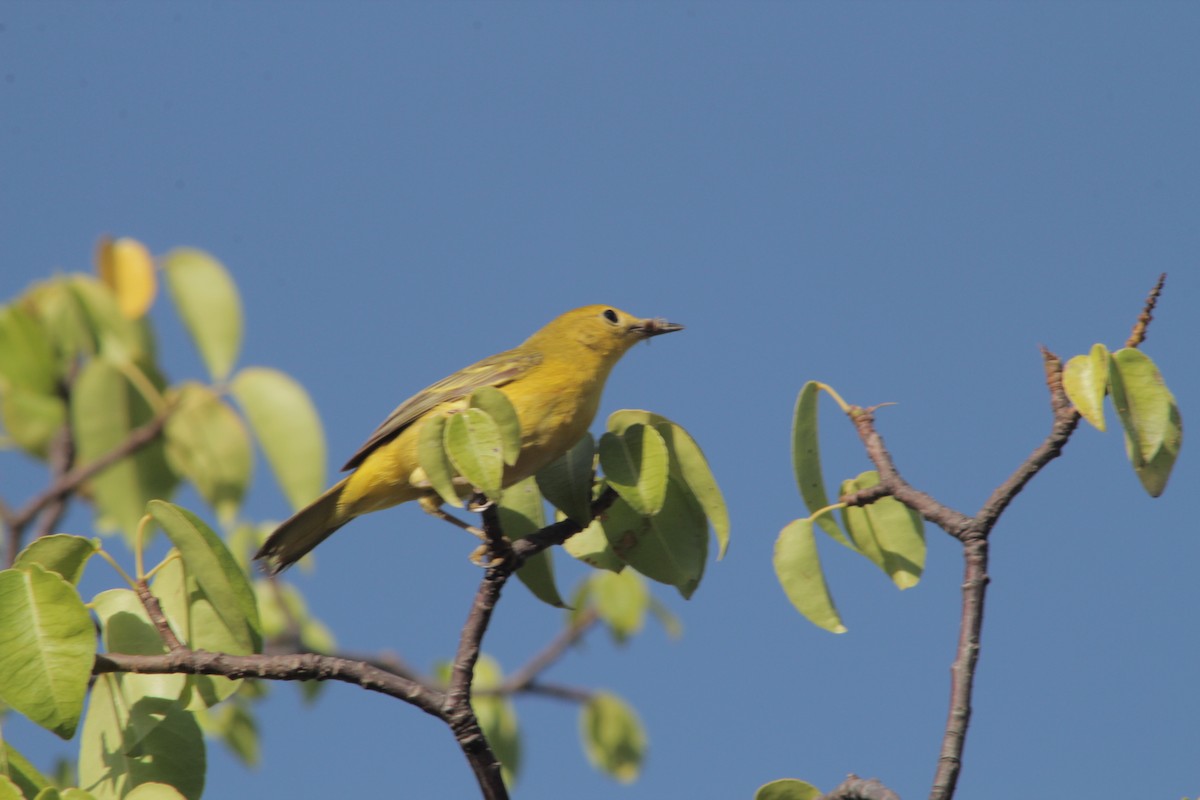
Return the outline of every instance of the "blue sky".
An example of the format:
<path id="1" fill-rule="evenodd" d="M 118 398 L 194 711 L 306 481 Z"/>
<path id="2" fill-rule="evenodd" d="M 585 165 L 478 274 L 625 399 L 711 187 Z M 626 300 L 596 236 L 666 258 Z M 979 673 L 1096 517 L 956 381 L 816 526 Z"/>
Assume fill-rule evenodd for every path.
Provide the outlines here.
<path id="1" fill-rule="evenodd" d="M 1188 420 L 1196 414 L 1200 228 L 1200 8 L 1188 3 L 547 3 L 41 4 L 0 4 L 0 297 L 54 270 L 86 269 L 100 234 L 137 236 L 158 253 L 184 243 L 209 249 L 235 273 L 248 314 L 244 363 L 282 367 L 308 386 L 325 422 L 332 471 L 400 400 L 450 371 L 518 342 L 561 310 L 597 301 L 686 323 L 687 331 L 632 351 L 611 377 L 601 412 L 648 407 L 685 425 L 705 448 L 732 510 L 733 545 L 689 603 L 656 586 L 686 629 L 678 642 L 653 628 L 623 649 L 596 635 L 548 674 L 557 682 L 615 690 L 640 710 L 652 743 L 643 779 L 624 788 L 589 770 L 577 745 L 575 708 L 544 699 L 519 701 L 527 755 L 517 798 L 577 798 L 748 797 L 765 780 L 795 775 L 829 790 L 849 772 L 879 777 L 907 798 L 926 794 L 936 762 L 957 625 L 960 558 L 950 537 L 931 529 L 928 573 L 917 588 L 898 594 L 872 566 L 826 541 L 822 554 L 848 634 L 819 632 L 790 608 L 770 569 L 775 534 L 801 512 L 787 449 L 792 402 L 806 379 L 828 381 L 852 403 L 898 402 L 879 414 L 880 429 L 909 481 L 969 514 L 1045 435 L 1050 422 L 1037 345 L 1069 357 L 1098 341 L 1120 345 L 1159 271 L 1171 273 L 1145 350 L 1159 363 Z M 1147 498 L 1125 460 L 1119 433 L 1081 428 L 1065 452 L 1019 498 L 996 529 L 981 663 L 960 795 L 979 800 L 1017 796 L 1175 797 L 1200 794 L 1195 567 L 1200 551 L 1190 504 L 1199 475 L 1188 441 L 1164 498 Z M 213 747 L 207 797 L 340 796 L 403 787 L 404 797 L 472 797 L 472 779 L 449 734 L 417 710 L 346 687 L 333 687 L 311 708 L 281 686 L 262 710 L 265 765 L 250 772 Z M 351 650 L 393 650 L 423 668 L 450 655 L 479 572 L 465 560 L 474 543 L 410 507 L 360 519 L 321 548 L 317 573 L 298 577 L 313 609 Z M 512 670 L 556 632 L 561 617 L 514 586 L 502 603 L 485 648 Z M 826 476 L 832 480 L 869 468 L 850 427 L 825 406 Z M 176 322 L 156 311 L 173 379 L 204 374 Z M 26 460 L 0 458 L 0 493 L 15 501 L 36 489 Z M 283 498 L 262 469 L 247 511 L 254 519 L 285 516 Z M 59 746 L 15 722 L 4 733 L 47 763 Z M 63 528 L 86 534 L 86 517 L 73 516 Z M 559 558 L 565 584 L 582 575 Z"/>

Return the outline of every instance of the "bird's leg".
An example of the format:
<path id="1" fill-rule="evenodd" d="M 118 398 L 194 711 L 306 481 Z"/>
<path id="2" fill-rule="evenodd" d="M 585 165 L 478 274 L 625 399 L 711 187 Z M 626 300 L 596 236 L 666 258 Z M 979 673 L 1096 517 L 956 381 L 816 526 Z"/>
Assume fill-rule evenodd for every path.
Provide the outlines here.
<path id="1" fill-rule="evenodd" d="M 489 567 L 497 558 L 496 553 L 509 551 L 509 543 L 501 534 L 498 541 L 486 532 L 450 514 L 443 509 L 439 497 L 433 495 L 420 498 L 418 502 L 422 509 L 431 515 L 467 531 L 481 540 L 482 544 L 473 550 L 469 557 L 470 561 L 478 567 Z M 468 510 L 481 512 L 491 507 L 492 503 L 487 497 L 481 494 L 474 494 L 467 504 Z"/>
<path id="2" fill-rule="evenodd" d="M 426 496 L 419 499 L 419 505 L 425 512 L 437 518 L 450 523 L 470 533 L 485 542 L 489 542 L 489 537 L 480 529 L 446 512 L 441 506 L 441 499 L 436 496 Z"/>

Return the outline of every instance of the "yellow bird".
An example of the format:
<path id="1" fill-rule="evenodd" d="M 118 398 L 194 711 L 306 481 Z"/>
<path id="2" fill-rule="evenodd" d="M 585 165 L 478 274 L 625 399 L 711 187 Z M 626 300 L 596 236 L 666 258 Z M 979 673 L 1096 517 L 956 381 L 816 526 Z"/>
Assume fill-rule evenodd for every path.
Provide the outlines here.
<path id="1" fill-rule="evenodd" d="M 275 574 L 297 561 L 342 526 L 358 516 L 419 498 L 439 503 L 418 462 L 418 444 L 423 422 L 444 412 L 465 408 L 471 392 L 489 385 L 501 389 L 515 409 L 521 428 L 521 449 L 516 464 L 505 468 L 503 483 L 506 487 L 534 474 L 573 447 L 589 429 L 599 405 L 603 387 L 613 366 L 634 344 L 657 335 L 681 330 L 683 326 L 660 319 L 634 317 L 609 305 L 589 305 L 563 313 L 514 349 L 486 358 L 435 383 L 397 407 L 342 468 L 353 472 L 278 527 L 254 556 L 265 561 L 265 570 Z"/>

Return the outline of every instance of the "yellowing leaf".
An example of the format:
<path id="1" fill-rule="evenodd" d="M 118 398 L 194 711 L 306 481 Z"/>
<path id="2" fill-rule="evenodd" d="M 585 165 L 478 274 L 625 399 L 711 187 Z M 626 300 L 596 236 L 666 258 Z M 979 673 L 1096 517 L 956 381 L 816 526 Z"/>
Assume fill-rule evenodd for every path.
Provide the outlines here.
<path id="1" fill-rule="evenodd" d="M 645 754 L 647 743 L 645 732 L 635 711 L 620 698 L 609 693 L 598 692 L 582 708 L 580 717 L 581 735 L 585 752 L 593 766 L 622 783 L 631 783 L 638 777 Z"/>
<path id="2" fill-rule="evenodd" d="M 1068 397 L 1082 417 L 1099 430 L 1105 431 L 1106 423 L 1103 408 L 1103 399 L 1108 390 L 1109 374 L 1109 352 L 1103 344 L 1095 344 L 1088 355 L 1075 356 L 1069 360 L 1063 370 L 1063 387 Z"/>
<path id="3" fill-rule="evenodd" d="M 811 520 L 798 518 L 781 531 L 775 545 L 773 561 L 777 577 L 792 604 L 815 625 L 835 633 L 846 632 L 827 589 L 814 538 Z"/>
<path id="4" fill-rule="evenodd" d="M 152 305 L 157 291 L 157 283 L 153 259 L 147 248 L 140 241 L 125 237 L 114 240 L 104 236 L 97 245 L 96 258 L 100 279 L 114 292 L 121 314 L 130 319 L 140 319 Z"/>
<path id="5" fill-rule="evenodd" d="M 1172 398 L 1168 420 L 1168 427 L 1164 435 L 1163 442 L 1159 449 L 1149 461 L 1140 466 L 1135 463 L 1135 472 L 1146 491 L 1153 497 L 1159 497 L 1164 490 L 1182 444 L 1182 423 L 1178 407 Z M 1132 449 L 1126 439 L 1127 451 Z"/>
<path id="6" fill-rule="evenodd" d="M 865 506 L 843 508 L 843 516 L 846 527 L 859 551 L 883 570 L 901 590 L 915 586 L 923 572 L 926 550 L 922 517 L 892 497 L 885 497 Z M 842 484 L 842 494 L 854 493 L 877 485 L 879 481 L 878 472 L 868 471 Z"/>

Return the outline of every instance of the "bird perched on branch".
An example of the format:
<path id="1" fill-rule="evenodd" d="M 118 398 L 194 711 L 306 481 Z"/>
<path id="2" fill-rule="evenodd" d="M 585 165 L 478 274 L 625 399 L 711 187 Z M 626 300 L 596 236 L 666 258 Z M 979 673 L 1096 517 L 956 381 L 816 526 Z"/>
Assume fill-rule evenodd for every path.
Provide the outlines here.
<path id="1" fill-rule="evenodd" d="M 503 486 L 508 486 L 534 474 L 569 450 L 586 434 L 598 409 L 603 387 L 614 364 L 636 343 L 661 334 L 681 330 L 683 326 L 660 319 L 635 317 L 610 306 L 592 304 L 562 314 L 515 348 L 484 359 L 432 385 L 398 406 L 342 468 L 353 472 L 278 527 L 255 554 L 273 574 L 293 564 L 354 517 L 413 500 L 422 500 L 435 507 L 440 503 L 418 462 L 418 445 L 422 424 L 439 414 L 464 408 L 471 393 L 483 387 L 495 387 L 505 394 L 518 415 L 522 444 L 516 463 L 504 469 Z"/>

